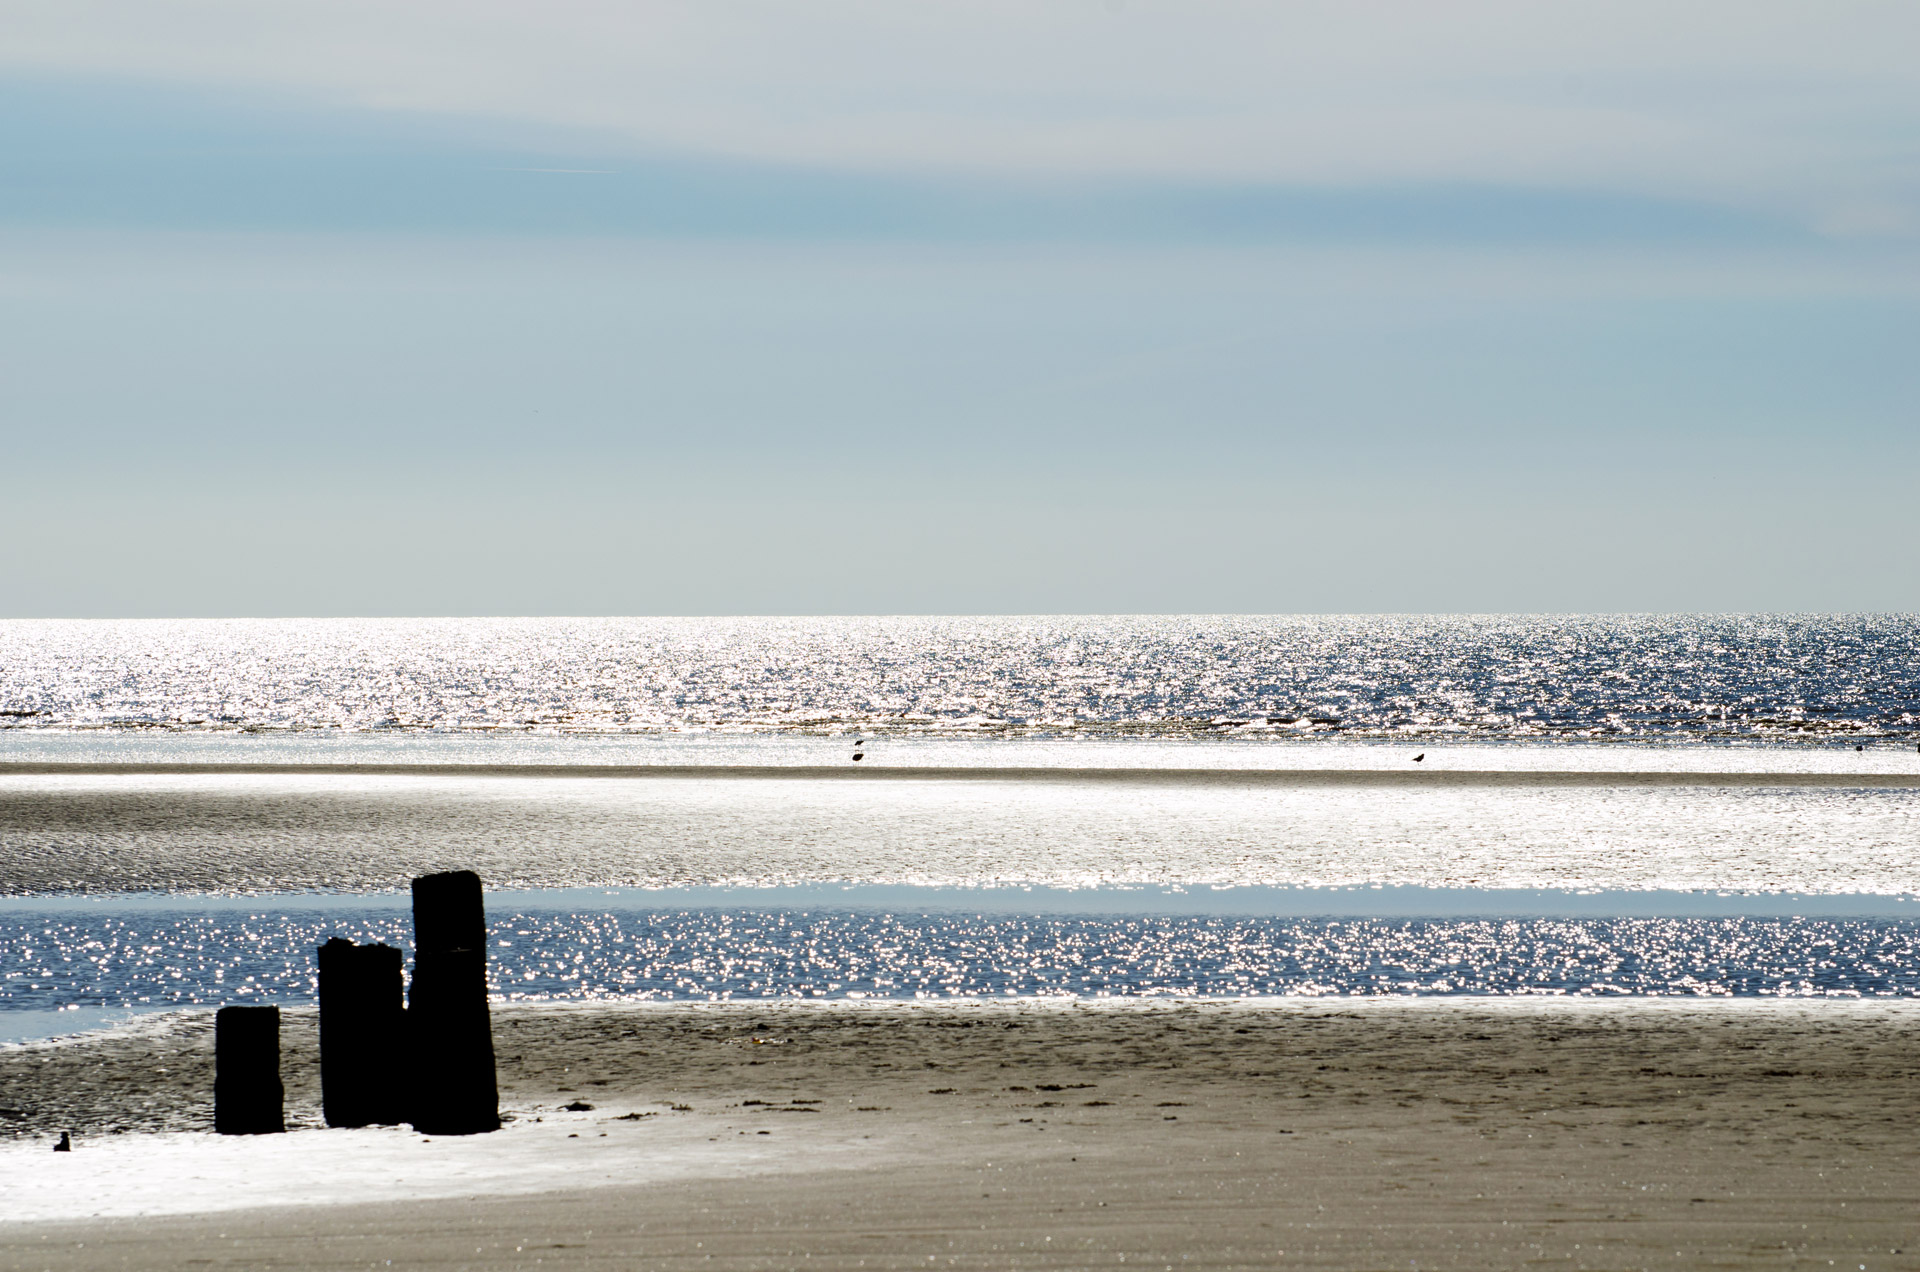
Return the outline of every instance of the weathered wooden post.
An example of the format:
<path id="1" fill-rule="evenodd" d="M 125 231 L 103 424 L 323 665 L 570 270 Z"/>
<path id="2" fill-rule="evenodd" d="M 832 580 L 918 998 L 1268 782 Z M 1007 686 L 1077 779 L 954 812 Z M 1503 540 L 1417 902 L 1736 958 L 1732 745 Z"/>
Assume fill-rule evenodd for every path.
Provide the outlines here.
<path id="1" fill-rule="evenodd" d="M 279 1133 L 285 1130 L 283 1109 L 284 1091 L 279 1072 L 279 1009 L 274 1006 L 229 1006 L 217 1010 L 215 1049 L 215 1130 L 221 1134 Z"/>
<path id="2" fill-rule="evenodd" d="M 385 944 L 361 945 L 336 937 L 318 948 L 318 966 L 322 1099 L 326 1124 L 333 1127 L 358 1127 L 373 1124 L 393 1124 L 405 1120 L 405 1024 L 401 951 Z"/>
<path id="3" fill-rule="evenodd" d="M 495 1131 L 500 1125 L 486 981 L 486 934 L 481 883 L 475 873 L 461 870 L 416 878 L 412 884 L 416 950 L 407 1016 L 412 1055 L 409 1089 L 410 1122 L 422 1133 L 454 1135 Z"/>

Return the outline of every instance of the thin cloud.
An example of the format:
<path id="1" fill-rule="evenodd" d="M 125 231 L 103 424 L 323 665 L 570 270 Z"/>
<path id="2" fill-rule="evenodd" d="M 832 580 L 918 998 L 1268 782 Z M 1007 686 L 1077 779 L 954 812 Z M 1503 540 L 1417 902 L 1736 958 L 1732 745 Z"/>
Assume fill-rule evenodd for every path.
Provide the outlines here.
<path id="1" fill-rule="evenodd" d="M 1117 8 L 1102 1 L 823 0 L 817 3 L 561 0 L 545 5 L 445 0 L 15 0 L 3 63 L 37 72 L 72 71 L 311 93 L 347 105 L 470 117 L 481 127 L 534 125 L 595 132 L 608 148 L 862 170 L 1359 185 L 1474 183 L 1567 187 L 1762 206 L 1853 233 L 1897 232 L 1920 206 L 1920 78 L 1911 73 L 1911 49 L 1920 46 L 1920 7 L 1894 0 L 1704 0 L 1679 7 L 1662 0 L 1465 0 L 1438 6 L 1426 0 L 1144 0 Z"/>

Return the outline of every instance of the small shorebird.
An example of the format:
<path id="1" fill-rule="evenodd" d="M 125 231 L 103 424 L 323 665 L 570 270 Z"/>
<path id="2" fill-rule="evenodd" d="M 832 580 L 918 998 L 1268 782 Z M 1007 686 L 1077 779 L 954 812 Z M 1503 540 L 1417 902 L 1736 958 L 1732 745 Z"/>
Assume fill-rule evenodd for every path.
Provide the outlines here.
<path id="1" fill-rule="evenodd" d="M 1413 762 L 1420 762 L 1424 760 L 1424 752 L 1423 752 L 1413 757 Z"/>

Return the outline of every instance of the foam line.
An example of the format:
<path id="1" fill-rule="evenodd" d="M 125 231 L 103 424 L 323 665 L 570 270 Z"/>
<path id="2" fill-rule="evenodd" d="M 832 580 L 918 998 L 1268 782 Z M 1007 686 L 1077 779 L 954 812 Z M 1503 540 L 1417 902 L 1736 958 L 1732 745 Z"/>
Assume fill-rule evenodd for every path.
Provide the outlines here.
<path id="1" fill-rule="evenodd" d="M 0 762 L 0 776 L 405 776 L 451 778 L 557 778 L 881 782 L 997 782 L 1230 788 L 1403 787 L 1451 788 L 1468 787 L 1521 788 L 1566 787 L 1920 789 L 1920 773 L 1638 771 L 1381 769 L 1268 769 L 921 767 L 649 765 L 129 763 Z"/>

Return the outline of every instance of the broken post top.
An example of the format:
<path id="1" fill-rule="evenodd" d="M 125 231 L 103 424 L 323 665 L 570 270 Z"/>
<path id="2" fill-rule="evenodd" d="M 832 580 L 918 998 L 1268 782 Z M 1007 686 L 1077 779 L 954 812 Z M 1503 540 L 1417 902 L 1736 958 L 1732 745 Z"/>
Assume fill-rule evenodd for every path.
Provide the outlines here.
<path id="1" fill-rule="evenodd" d="M 484 949 L 486 935 L 481 882 L 477 874 L 470 871 L 455 871 L 414 878 L 412 885 L 416 952 L 431 953 Z"/>
<path id="2" fill-rule="evenodd" d="M 277 1048 L 280 1015 L 278 1006 L 225 1006 L 216 1011 L 217 1037 L 245 1038 L 249 1040 L 272 1038 Z"/>
<path id="3" fill-rule="evenodd" d="M 323 973 L 335 971 L 351 974 L 358 973 L 376 975 L 383 973 L 400 974 L 402 967 L 401 951 L 395 947 L 382 944 L 360 945 L 344 938 L 333 937 L 318 948 L 318 966 Z"/>

